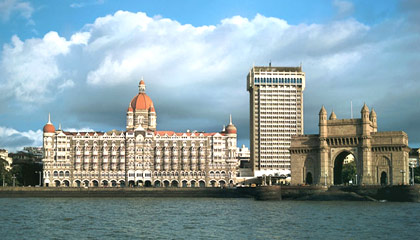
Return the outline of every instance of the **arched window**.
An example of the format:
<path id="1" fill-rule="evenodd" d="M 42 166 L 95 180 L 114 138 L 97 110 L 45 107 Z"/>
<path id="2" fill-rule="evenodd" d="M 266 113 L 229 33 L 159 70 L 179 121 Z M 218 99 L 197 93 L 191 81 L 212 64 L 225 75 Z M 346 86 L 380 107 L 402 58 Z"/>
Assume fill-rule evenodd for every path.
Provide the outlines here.
<path id="1" fill-rule="evenodd" d="M 58 171 L 54 171 L 53 175 L 54 173 L 54 177 L 57 177 L 58 175 Z"/>

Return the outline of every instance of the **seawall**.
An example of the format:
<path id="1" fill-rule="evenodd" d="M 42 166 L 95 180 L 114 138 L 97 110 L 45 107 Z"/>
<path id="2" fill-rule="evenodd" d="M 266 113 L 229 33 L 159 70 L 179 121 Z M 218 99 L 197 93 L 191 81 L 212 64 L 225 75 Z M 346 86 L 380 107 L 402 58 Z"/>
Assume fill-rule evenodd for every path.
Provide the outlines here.
<path id="1" fill-rule="evenodd" d="M 286 200 L 341 201 L 377 201 L 381 200 L 405 202 L 420 202 L 420 186 L 389 186 L 385 187 L 377 186 L 359 186 L 339 187 L 335 186 L 328 188 L 321 186 L 266 186 L 264 187 L 221 188 L 69 188 L 35 187 L 0 187 L 0 198 L 47 197 L 45 198 L 68 197 L 138 197 L 158 197 L 193 198 L 253 198 L 257 200 Z"/>

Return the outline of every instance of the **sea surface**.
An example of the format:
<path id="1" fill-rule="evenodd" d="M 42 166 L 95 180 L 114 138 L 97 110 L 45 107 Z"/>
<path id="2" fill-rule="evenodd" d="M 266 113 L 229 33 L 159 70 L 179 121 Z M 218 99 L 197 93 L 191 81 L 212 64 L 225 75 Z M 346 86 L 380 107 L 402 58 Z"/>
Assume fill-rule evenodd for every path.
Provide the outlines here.
<path id="1" fill-rule="evenodd" d="M 338 202 L 289 201 L 256 201 L 252 199 L 171 198 L 5 198 L 0 200 L 0 239 L 420 239 L 420 203 Z"/>

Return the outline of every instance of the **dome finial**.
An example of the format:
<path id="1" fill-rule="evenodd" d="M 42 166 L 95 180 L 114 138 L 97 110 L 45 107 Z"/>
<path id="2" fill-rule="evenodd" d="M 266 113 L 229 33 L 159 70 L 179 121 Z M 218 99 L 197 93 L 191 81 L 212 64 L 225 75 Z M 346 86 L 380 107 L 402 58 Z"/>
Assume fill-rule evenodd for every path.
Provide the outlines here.
<path id="1" fill-rule="evenodd" d="M 52 124 L 51 121 L 50 112 L 48 115 L 48 124 Z"/>
<path id="2" fill-rule="evenodd" d="M 232 125 L 232 117 L 230 113 L 230 120 L 229 125 Z"/>
<path id="3" fill-rule="evenodd" d="M 139 83 L 139 93 L 145 93 L 146 87 L 145 83 L 143 79 L 143 75 Z"/>
<path id="4" fill-rule="evenodd" d="M 61 123 L 59 123 L 59 130 L 63 130 L 61 128 Z"/>

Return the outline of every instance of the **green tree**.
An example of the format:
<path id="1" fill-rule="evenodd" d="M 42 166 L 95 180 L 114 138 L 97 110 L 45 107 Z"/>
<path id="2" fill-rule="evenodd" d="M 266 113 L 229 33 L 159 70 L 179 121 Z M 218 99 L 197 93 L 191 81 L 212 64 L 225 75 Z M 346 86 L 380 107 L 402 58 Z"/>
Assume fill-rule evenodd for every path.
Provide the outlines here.
<path id="1" fill-rule="evenodd" d="M 346 164 L 343 164 L 342 175 L 343 179 L 343 183 L 345 184 L 349 183 L 350 180 L 353 180 L 354 183 L 356 176 L 356 165 L 355 161 L 352 161 Z"/>

